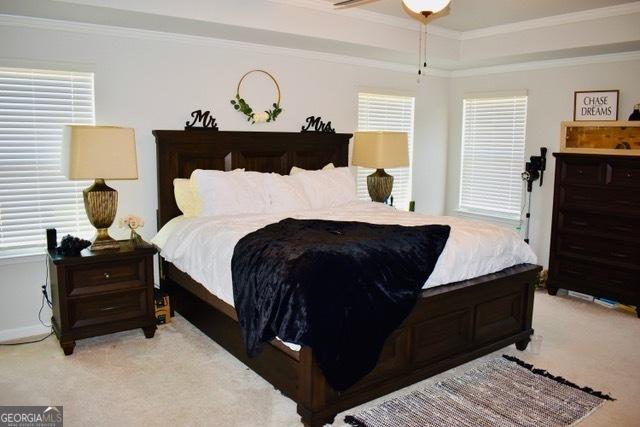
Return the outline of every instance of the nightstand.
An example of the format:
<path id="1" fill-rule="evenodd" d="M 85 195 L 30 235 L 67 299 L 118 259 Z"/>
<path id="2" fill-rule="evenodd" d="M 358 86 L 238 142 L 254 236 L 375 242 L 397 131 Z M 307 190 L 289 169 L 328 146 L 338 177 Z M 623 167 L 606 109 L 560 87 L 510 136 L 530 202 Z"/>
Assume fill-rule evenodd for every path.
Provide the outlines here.
<path id="1" fill-rule="evenodd" d="M 154 287 L 153 256 L 156 252 L 155 247 L 135 248 L 127 241 L 120 241 L 120 248 L 95 252 L 85 249 L 80 256 L 64 256 L 52 250 L 48 255 L 53 309 L 52 326 L 66 356 L 73 353 L 76 340 L 131 329 L 142 328 L 146 338 L 151 338 L 155 335 L 156 325 L 153 291 Z"/>

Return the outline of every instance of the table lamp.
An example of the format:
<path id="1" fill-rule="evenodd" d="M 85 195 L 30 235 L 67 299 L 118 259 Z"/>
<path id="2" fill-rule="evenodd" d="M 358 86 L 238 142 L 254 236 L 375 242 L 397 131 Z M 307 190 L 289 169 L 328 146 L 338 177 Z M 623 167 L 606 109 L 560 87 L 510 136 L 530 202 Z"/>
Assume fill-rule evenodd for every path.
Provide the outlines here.
<path id="1" fill-rule="evenodd" d="M 374 202 L 385 202 L 390 196 L 392 191 L 394 178 L 383 170 L 385 168 L 404 167 L 409 165 L 408 146 L 408 136 L 406 132 L 374 131 L 355 132 L 352 165 L 376 169 L 376 171 L 367 177 L 367 184 L 369 195 Z"/>
<path id="2" fill-rule="evenodd" d="M 108 234 L 108 229 L 114 221 L 116 215 L 118 195 L 116 190 L 111 188 L 105 184 L 105 179 L 120 180 L 133 180 L 138 178 L 134 129 L 108 126 L 64 125 L 61 172 L 70 180 L 80 180 L 95 179 L 94 183 L 83 191 L 85 209 L 90 222 L 95 227 L 97 232 L 90 249 L 94 251 L 119 248 L 119 243 Z"/>

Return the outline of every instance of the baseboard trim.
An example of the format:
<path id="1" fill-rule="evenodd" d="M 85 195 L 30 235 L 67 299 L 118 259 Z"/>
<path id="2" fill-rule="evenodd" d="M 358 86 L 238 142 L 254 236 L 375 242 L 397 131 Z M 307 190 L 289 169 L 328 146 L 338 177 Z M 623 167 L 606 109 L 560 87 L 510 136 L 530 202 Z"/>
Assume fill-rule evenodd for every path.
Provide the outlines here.
<path id="1" fill-rule="evenodd" d="M 40 335 L 44 335 L 50 333 L 51 329 L 39 324 L 25 327 L 17 328 L 12 329 L 0 330 L 0 342 L 12 341 L 36 337 Z"/>

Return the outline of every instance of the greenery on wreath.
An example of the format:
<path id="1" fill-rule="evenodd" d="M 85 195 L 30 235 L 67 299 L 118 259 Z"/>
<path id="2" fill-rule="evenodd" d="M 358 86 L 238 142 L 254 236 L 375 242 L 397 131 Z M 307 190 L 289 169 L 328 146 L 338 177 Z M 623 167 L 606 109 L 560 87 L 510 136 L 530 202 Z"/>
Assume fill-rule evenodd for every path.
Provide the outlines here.
<path id="1" fill-rule="evenodd" d="M 235 99 L 230 101 L 234 108 L 236 110 L 242 113 L 247 117 L 247 121 L 251 122 L 251 124 L 255 124 L 257 122 L 270 122 L 275 121 L 279 114 L 283 111 L 279 104 L 280 103 L 273 103 L 271 109 L 256 113 L 246 101 L 237 93 Z"/>

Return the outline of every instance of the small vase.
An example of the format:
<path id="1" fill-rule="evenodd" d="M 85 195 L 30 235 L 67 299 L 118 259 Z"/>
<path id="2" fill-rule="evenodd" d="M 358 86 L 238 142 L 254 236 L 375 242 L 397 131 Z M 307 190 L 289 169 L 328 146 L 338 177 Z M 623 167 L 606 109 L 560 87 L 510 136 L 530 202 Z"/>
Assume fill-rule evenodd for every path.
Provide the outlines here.
<path id="1" fill-rule="evenodd" d="M 146 243 L 142 238 L 136 231 L 132 229 L 131 232 L 130 240 L 132 247 L 137 248 L 145 247 Z"/>

